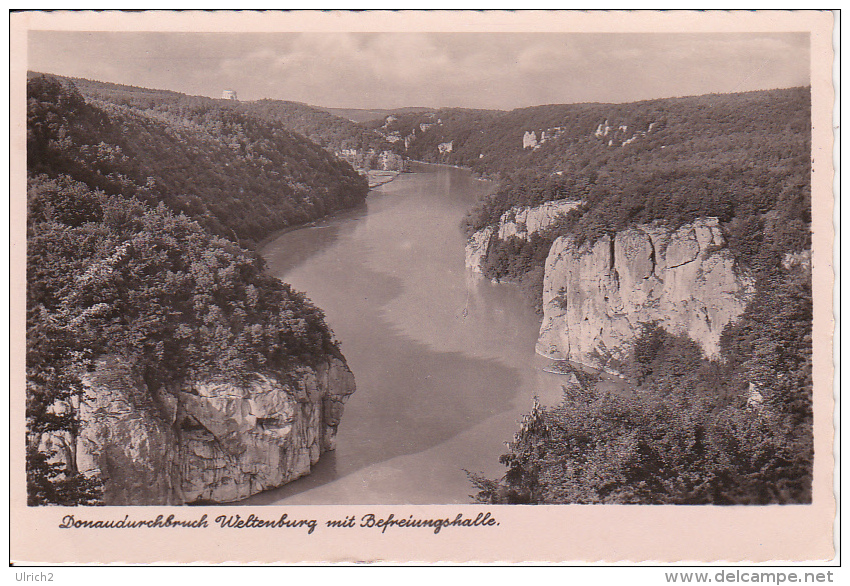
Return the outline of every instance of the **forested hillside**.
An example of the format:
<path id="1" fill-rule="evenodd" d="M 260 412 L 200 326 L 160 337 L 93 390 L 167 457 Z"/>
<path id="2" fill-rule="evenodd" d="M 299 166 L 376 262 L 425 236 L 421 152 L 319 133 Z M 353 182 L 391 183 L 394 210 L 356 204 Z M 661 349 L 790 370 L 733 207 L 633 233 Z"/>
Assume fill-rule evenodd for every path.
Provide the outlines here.
<path id="1" fill-rule="evenodd" d="M 432 108 L 420 107 L 406 107 L 394 109 L 370 109 L 318 107 L 320 109 L 336 116 L 350 120 L 357 123 L 366 123 L 378 120 L 383 120 L 388 116 L 408 113 L 425 112 L 432 111 Z"/>
<path id="2" fill-rule="evenodd" d="M 719 358 L 709 361 L 689 337 L 671 334 L 655 323 L 643 324 L 626 359 L 615 367 L 629 379 L 620 393 L 602 393 L 580 372 L 558 407 L 534 407 L 502 459 L 509 472 L 498 481 L 473 476 L 480 502 L 565 503 L 757 504 L 810 502 L 812 473 L 812 339 L 810 105 L 809 87 L 739 94 L 715 95 L 617 105 L 548 106 L 514 111 L 494 120 L 489 141 L 465 142 L 443 157 L 501 177 L 499 189 L 472 211 L 466 221 L 469 233 L 497 222 L 512 206 L 534 206 L 553 199 L 581 200 L 582 205 L 530 239 L 492 239 L 483 270 L 488 277 L 521 281 L 538 304 L 544 277 L 543 265 L 554 239 L 568 235 L 577 249 L 636 225 L 660 224 L 672 230 L 699 218 L 716 217 L 738 268 L 754 278 L 755 292 L 742 315 L 723 330 Z"/>
<path id="3" fill-rule="evenodd" d="M 278 122 L 285 127 L 301 134 L 323 147 L 333 152 L 339 152 L 345 149 L 367 150 L 372 149 L 377 151 L 392 150 L 393 146 L 379 134 L 349 120 L 332 114 L 315 107 L 295 102 L 266 99 L 242 104 L 246 111 L 258 116 Z"/>
<path id="4" fill-rule="evenodd" d="M 58 177 L 61 173 L 105 193 L 133 196 L 152 205 L 162 201 L 173 211 L 186 213 L 210 231 L 251 246 L 277 230 L 360 204 L 368 191 L 367 182 L 349 165 L 308 140 L 264 118 L 249 114 L 225 101 L 150 91 L 112 93 L 109 101 L 83 96 L 77 88 L 51 77 L 34 77 L 28 81 L 28 168 L 31 173 Z"/>
<path id="5" fill-rule="evenodd" d="M 182 114 L 200 108 L 208 109 L 212 108 L 248 114 L 271 125 L 280 127 L 303 136 L 339 157 L 344 151 L 353 150 L 361 154 L 368 153 L 394 152 L 398 150 L 381 135 L 329 110 L 297 102 L 267 99 L 255 101 L 220 100 L 199 96 L 191 96 L 172 91 L 143 88 L 76 78 L 59 78 L 73 83 L 83 96 L 135 108 L 144 111 L 149 110 Z M 30 77 L 39 75 L 31 72 Z"/>
<path id="6" fill-rule="evenodd" d="M 91 504 L 99 501 L 98 482 L 52 461 L 49 453 L 38 450 L 41 434 L 67 433 L 76 436 L 79 426 L 76 410 L 56 405 L 73 405 L 84 393 L 82 379 L 99 357 L 119 356 L 124 366 L 140 375 L 149 389 L 175 393 L 183 381 L 211 376 L 239 379 L 257 371 L 282 373 L 341 354 L 321 312 L 299 293 L 262 271 L 259 258 L 227 239 L 213 236 L 187 217 L 170 212 L 162 203 L 152 208 L 130 196 L 108 195 L 64 176 L 51 180 L 42 175 L 28 181 L 27 320 L 27 399 L 29 504 Z M 150 403 L 151 397 L 138 397 L 139 404 Z"/>
<path id="7" fill-rule="evenodd" d="M 480 150 L 473 155 L 476 145 L 486 141 L 494 129 L 492 125 L 500 113 L 499 111 L 447 108 L 429 112 L 409 112 L 389 115 L 385 119 L 368 122 L 364 125 L 384 135 L 399 141 L 404 145 L 404 154 L 413 159 L 427 162 L 469 166 L 478 158 Z M 439 148 L 441 144 L 447 145 L 451 143 L 450 150 Z"/>
<path id="8" fill-rule="evenodd" d="M 374 120 L 364 125 L 408 133 L 421 124 L 429 126 L 416 134 L 431 135 L 436 142 L 455 140 L 454 150 L 444 158 L 452 164 L 465 165 L 484 171 L 510 170 L 523 166 L 544 169 L 547 163 L 558 164 L 558 149 L 581 140 L 584 144 L 606 143 L 617 146 L 638 142 L 629 138 L 654 132 L 657 138 L 683 136 L 708 124 L 719 124 L 713 132 L 748 130 L 748 115 L 759 116 L 765 109 L 788 113 L 788 107 L 808 100 L 808 87 L 790 89 L 658 99 L 622 104 L 585 103 L 536 106 L 507 111 L 448 108 L 443 110 L 392 113 L 391 120 Z M 537 143 L 533 146 L 523 145 L 525 132 L 535 132 Z"/>
<path id="9" fill-rule="evenodd" d="M 580 244 L 637 224 L 661 221 L 673 229 L 701 217 L 718 217 L 723 224 L 733 251 L 750 266 L 764 271 L 778 266 L 785 253 L 802 251 L 809 246 L 810 198 L 810 100 L 808 87 L 784 90 L 651 101 L 620 105 L 549 106 L 513 111 L 495 121 L 490 149 L 498 152 L 499 167 L 490 165 L 486 156 L 471 167 L 500 174 L 500 188 L 469 214 L 466 227 L 470 232 L 498 222 L 501 215 L 513 206 L 532 206 L 555 199 L 575 199 L 584 203 L 557 226 L 535 237 L 534 242 L 500 242 L 488 257 L 488 276 L 519 280 L 545 260 L 546 251 L 557 236 L 571 233 Z M 522 138 L 527 131 L 536 132 L 537 146 L 522 148 Z M 539 142 L 544 130 L 549 138 Z"/>
<path id="10" fill-rule="evenodd" d="M 280 379 L 331 359 L 344 360 L 321 311 L 302 295 L 263 271 L 263 261 L 248 248 L 276 230 L 362 203 L 368 184 L 348 165 L 302 137 L 248 114 L 207 102 L 169 102 L 168 92 L 150 92 L 148 108 L 83 97 L 74 86 L 48 77 L 36 77 L 28 80 L 27 158 L 27 471 L 29 504 L 99 504 L 103 495 L 100 477 L 81 474 L 72 457 L 64 458 L 50 445 L 74 446 L 81 427 L 79 406 L 85 392 L 83 381 L 101 357 L 110 356 L 145 382 L 128 408 L 141 410 L 170 425 L 159 401 L 173 401 L 183 382 L 208 378 L 238 381 L 262 371 Z M 106 449 L 132 449 L 127 446 L 111 446 L 105 437 Z"/>
<path id="11" fill-rule="evenodd" d="M 486 275 L 494 279 L 528 280 L 533 298 L 538 297 L 542 266 L 552 242 L 560 235 L 573 234 L 581 244 L 632 225 L 660 220 L 673 229 L 701 217 L 718 217 L 725 225 L 733 251 L 753 266 L 776 266 L 785 252 L 798 252 L 809 246 L 809 203 L 810 97 L 808 87 L 778 90 L 663 99 L 626 104 L 579 104 L 539 106 L 506 112 L 453 109 L 399 114 L 369 123 L 377 132 L 405 137 L 405 153 L 409 158 L 468 167 L 477 173 L 498 180 L 499 189 L 470 212 L 465 226 L 469 233 L 499 222 L 501 215 L 515 206 L 532 206 L 558 199 L 579 200 L 585 204 L 556 226 L 525 241 L 496 242 L 487 258 Z"/>

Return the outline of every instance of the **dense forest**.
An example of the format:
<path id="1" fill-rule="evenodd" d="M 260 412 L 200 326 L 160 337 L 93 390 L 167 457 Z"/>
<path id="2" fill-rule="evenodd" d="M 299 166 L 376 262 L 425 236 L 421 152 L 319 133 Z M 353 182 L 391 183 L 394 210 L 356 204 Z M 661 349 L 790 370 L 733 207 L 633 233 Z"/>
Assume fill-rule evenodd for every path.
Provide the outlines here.
<path id="1" fill-rule="evenodd" d="M 541 504 L 573 503 L 660 504 L 779 504 L 811 502 L 813 452 L 812 417 L 811 274 L 808 266 L 799 266 L 774 281 L 777 290 L 762 289 L 741 318 L 724 331 L 721 360 L 709 362 L 690 338 L 670 334 L 656 324 L 644 324 L 627 361 L 619 367 L 631 377 L 632 385 L 620 392 L 600 392 L 594 385 L 597 377 L 578 371 L 574 384 L 565 386 L 562 403 L 545 409 L 536 403 L 500 460 L 508 469 L 500 480 L 471 474 L 477 502 Z"/>
<path id="2" fill-rule="evenodd" d="M 447 108 L 429 112 L 410 112 L 394 114 L 385 119 L 368 122 L 363 125 L 385 135 L 395 135 L 403 139 L 408 138 L 404 153 L 409 158 L 426 162 L 470 166 L 478 159 L 478 153 L 472 156 L 475 144 L 486 142 L 486 138 L 495 128 L 491 125 L 498 117 L 499 111 Z M 440 153 L 439 144 L 452 141 L 452 152 Z M 485 169 L 483 165 L 478 164 L 474 170 Z"/>
<path id="3" fill-rule="evenodd" d="M 28 82 L 27 159 L 28 164 L 27 217 L 27 474 L 29 504 L 98 504 L 100 495 L 98 482 L 54 461 L 38 446 L 43 433 L 76 433 L 79 423 L 74 407 L 84 390 L 83 379 L 100 356 L 117 356 L 143 378 L 148 388 L 175 392 L 184 381 L 212 375 L 237 380 L 251 372 L 282 373 L 341 354 L 321 311 L 302 295 L 263 271 L 263 260 L 247 248 L 275 230 L 361 203 L 367 191 L 366 182 L 348 165 L 301 137 L 246 114 L 208 104 L 162 104 L 146 109 L 83 97 L 72 84 L 37 76 Z"/>
<path id="4" fill-rule="evenodd" d="M 500 188 L 470 212 L 465 225 L 469 232 L 497 223 L 502 214 L 513 206 L 531 206 L 557 199 L 581 200 L 583 205 L 531 241 L 495 241 L 485 263 L 488 277 L 528 283 L 534 303 L 539 303 L 541 270 L 550 245 L 559 235 L 572 235 L 578 245 L 637 224 L 661 221 L 673 229 L 702 217 L 719 217 L 731 249 L 740 260 L 763 276 L 779 266 L 785 254 L 802 252 L 810 246 L 810 100 L 808 88 L 706 96 L 611 106 L 593 105 L 597 116 L 581 118 L 584 134 L 577 133 L 572 126 L 562 126 L 562 134 L 536 149 L 521 149 L 521 126 L 514 129 L 515 151 L 526 150 L 527 166 L 501 171 Z M 537 111 L 549 124 L 556 109 L 571 110 L 569 106 L 522 109 L 524 116 Z M 585 112 L 591 105 L 579 105 L 578 112 Z M 633 134 L 621 128 L 641 129 Z M 525 127 L 535 127 L 524 117 Z"/>
<path id="5" fill-rule="evenodd" d="M 547 201 L 565 199 L 581 201 L 583 205 L 555 226 L 529 240 L 494 241 L 485 261 L 485 274 L 492 279 L 517 281 L 528 290 L 531 301 L 539 307 L 543 264 L 553 241 L 560 235 L 571 234 L 579 244 L 636 224 L 660 220 L 674 229 L 699 217 L 718 217 L 724 224 L 734 253 L 759 270 L 777 266 L 784 253 L 801 251 L 809 246 L 810 198 L 809 190 L 810 98 L 808 87 L 778 90 L 652 100 L 627 104 L 581 104 L 537 106 L 508 112 L 453 109 L 399 114 L 366 124 L 380 132 L 410 137 L 405 154 L 414 159 L 463 166 L 498 181 L 498 189 L 470 211 L 464 226 L 468 234 L 498 222 L 503 213 L 516 206 L 535 206 Z M 451 142 L 453 148 L 440 150 L 439 145 Z"/>
<path id="6" fill-rule="evenodd" d="M 398 150 L 391 143 L 387 142 L 383 136 L 329 110 L 297 102 L 266 99 L 245 102 L 234 100 L 220 100 L 199 96 L 191 96 L 172 91 L 149 89 L 77 78 L 59 78 L 72 82 L 83 96 L 137 109 L 180 113 L 200 108 L 216 108 L 250 115 L 269 124 L 281 127 L 307 138 L 332 153 L 339 153 L 348 148 L 363 152 L 372 151 L 378 152 Z M 31 78 L 39 75 L 31 72 Z"/>
<path id="7" fill-rule="evenodd" d="M 65 175 L 111 195 L 133 196 L 153 206 L 162 201 L 169 209 L 187 214 L 212 233 L 234 239 L 249 248 L 278 229 L 303 223 L 362 203 L 368 190 L 367 181 L 346 163 L 315 144 L 273 122 L 232 107 L 228 101 L 189 97 L 171 92 L 128 92 L 113 95 L 110 101 L 84 96 L 74 85 L 52 77 L 38 76 L 28 81 L 27 159 L 29 172 L 54 177 Z"/>
<path id="8" fill-rule="evenodd" d="M 488 151 L 480 140 L 443 155 L 500 178 L 499 188 L 471 211 L 466 222 L 468 233 L 494 223 L 512 206 L 531 206 L 557 199 L 580 200 L 582 205 L 531 239 L 493 240 L 484 263 L 489 278 L 518 281 L 539 306 L 545 260 L 553 240 L 569 234 L 578 246 L 637 224 L 660 222 L 674 229 L 701 217 L 718 217 L 731 252 L 755 278 L 757 291 L 742 317 L 723 331 L 720 360 L 709 362 L 691 340 L 675 337 L 654 324 L 645 324 L 628 360 L 617 369 L 630 375 L 629 391 L 621 394 L 599 394 L 590 383 L 566 389 L 563 405 L 553 408 L 534 407 L 503 459 L 508 475 L 497 481 L 474 476 L 480 502 L 582 502 L 723 504 L 809 502 L 811 498 L 812 432 L 812 300 L 811 279 L 810 96 L 808 87 L 780 90 L 611 105 L 549 106 L 513 111 L 493 121 Z M 500 152 L 498 166 L 487 163 L 493 151 Z M 527 131 L 535 131 L 535 141 L 522 141 Z M 544 130 L 550 138 L 540 143 Z"/>
<path id="9" fill-rule="evenodd" d="M 705 216 L 717 217 L 734 258 L 755 278 L 756 294 L 741 317 L 723 331 L 720 359 L 709 362 L 694 342 L 651 323 L 644 324 L 627 359 L 616 367 L 629 378 L 621 393 L 599 392 L 593 376 L 577 370 L 558 407 L 533 407 L 502 459 L 508 473 L 498 480 L 472 475 L 480 503 L 597 503 L 752 504 L 810 502 L 812 466 L 812 348 L 810 91 L 806 88 L 645 101 L 631 104 L 542 105 L 508 112 L 456 109 L 400 111 L 359 125 L 308 105 L 270 100 L 242 103 L 104 83 L 32 75 L 28 84 L 27 157 L 28 167 L 27 414 L 30 437 L 53 430 L 75 431 L 73 416 L 54 407 L 82 393 L 81 378 L 100 354 L 123 356 L 152 386 L 168 388 L 186 378 L 214 372 L 237 378 L 244 371 L 310 364 L 340 352 L 318 309 L 291 288 L 267 276 L 251 248 L 275 231 L 361 204 L 368 184 L 349 164 L 330 154 L 341 150 L 390 151 L 413 159 L 463 166 L 498 181 L 498 187 L 468 214 L 464 226 L 468 234 L 493 224 L 510 208 L 566 199 L 582 202 L 577 209 L 529 239 L 492 240 L 484 261 L 487 277 L 518 282 L 535 304 L 540 304 L 545 260 L 554 239 L 570 235 L 579 246 L 637 224 L 659 222 L 674 228 Z M 97 503 L 97 483 L 52 464 L 31 440 L 27 446 L 31 503 Z"/>
<path id="10" fill-rule="evenodd" d="M 317 108 L 296 102 L 265 99 L 244 104 L 246 111 L 258 116 L 278 122 L 285 127 L 301 134 L 323 147 L 333 152 L 338 152 L 344 149 L 352 149 L 364 151 L 373 150 L 377 151 L 394 150 L 394 146 L 385 140 L 383 136 L 360 125 Z"/>

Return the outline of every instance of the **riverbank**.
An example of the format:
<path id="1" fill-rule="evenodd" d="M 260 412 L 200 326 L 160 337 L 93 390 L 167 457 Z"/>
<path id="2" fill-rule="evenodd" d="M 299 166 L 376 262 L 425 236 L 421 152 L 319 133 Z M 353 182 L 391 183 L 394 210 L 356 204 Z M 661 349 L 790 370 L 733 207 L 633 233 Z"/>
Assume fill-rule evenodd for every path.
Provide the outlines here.
<path id="1" fill-rule="evenodd" d="M 330 213 L 305 223 L 288 226 L 277 231 L 265 238 L 256 245 L 255 250 L 262 255 L 262 249 L 275 240 L 287 233 L 296 230 L 306 228 L 315 227 L 346 213 L 357 209 L 362 206 L 340 210 Z M 396 178 L 402 173 L 397 171 L 386 171 L 375 170 L 367 172 L 367 177 L 370 190 L 390 182 Z"/>
<path id="2" fill-rule="evenodd" d="M 379 186 L 393 181 L 401 172 L 395 171 L 369 170 L 366 175 L 369 183 L 369 190 Z"/>
<path id="3" fill-rule="evenodd" d="M 470 172 L 474 180 L 478 181 L 497 182 L 498 178 L 496 176 L 480 175 L 470 167 L 466 166 L 446 164 L 447 163 L 438 163 L 419 160 L 414 159 L 410 159 L 409 162 L 412 163 L 457 169 Z"/>
<path id="4" fill-rule="evenodd" d="M 293 230 L 262 250 L 269 272 L 304 293 L 323 311 L 356 378 L 359 390 L 345 403 L 345 412 L 338 429 L 336 451 L 323 455 L 311 474 L 283 487 L 254 497 L 244 504 L 468 504 L 471 485 L 463 469 L 496 478 L 505 472 L 498 459 L 517 427 L 516 422 L 530 410 L 536 395 L 544 405 L 558 405 L 563 378 L 540 371 L 547 361 L 533 355 L 540 323 L 514 287 L 473 281 L 465 271 L 462 250 L 466 240 L 458 227 L 467 210 L 490 190 L 488 184 L 473 180 L 468 172 L 444 166 L 413 164 L 405 177 L 370 194 L 363 209 L 336 215 L 312 229 Z"/>
<path id="5" fill-rule="evenodd" d="M 614 371 L 604 368 L 595 368 L 588 365 L 573 361 L 555 359 L 536 350 L 536 354 L 552 361 L 552 365 L 543 367 L 542 372 L 558 376 L 565 376 L 565 381 L 571 374 L 578 377 L 577 371 L 585 374 L 586 380 L 581 382 L 582 386 L 587 385 L 590 381 L 595 380 L 591 385 L 593 390 L 599 394 L 612 393 L 622 397 L 628 397 L 634 395 L 633 385 L 625 378 Z"/>

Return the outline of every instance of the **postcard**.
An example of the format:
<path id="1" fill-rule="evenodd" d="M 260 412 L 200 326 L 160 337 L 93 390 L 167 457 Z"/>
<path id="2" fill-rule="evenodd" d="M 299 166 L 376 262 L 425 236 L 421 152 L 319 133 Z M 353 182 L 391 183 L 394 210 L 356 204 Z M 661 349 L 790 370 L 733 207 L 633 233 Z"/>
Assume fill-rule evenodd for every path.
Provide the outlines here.
<path id="1" fill-rule="evenodd" d="M 11 560 L 14 564 L 91 563 L 514 563 L 825 562 L 835 557 L 833 169 L 833 14 L 827 11 L 605 12 L 550 11 L 56 12 L 20 11 L 11 14 L 11 365 L 10 454 Z"/>

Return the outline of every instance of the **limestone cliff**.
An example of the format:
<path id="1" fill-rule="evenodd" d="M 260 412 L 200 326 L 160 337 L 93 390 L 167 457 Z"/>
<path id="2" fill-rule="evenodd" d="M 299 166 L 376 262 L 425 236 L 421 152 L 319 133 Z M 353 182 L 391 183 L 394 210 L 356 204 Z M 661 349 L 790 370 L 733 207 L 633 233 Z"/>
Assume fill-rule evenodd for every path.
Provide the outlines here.
<path id="1" fill-rule="evenodd" d="M 498 232 L 498 239 L 505 240 L 513 236 L 526 240 L 533 234 L 549 227 L 560 217 L 581 205 L 580 201 L 557 200 L 557 201 L 547 202 L 539 206 L 531 207 L 515 207 L 501 215 Z"/>
<path id="2" fill-rule="evenodd" d="M 533 207 L 515 207 L 503 213 L 497 226 L 488 226 L 474 233 L 469 239 L 466 246 L 466 266 L 476 272 L 481 274 L 489 245 L 494 237 L 503 240 L 513 237 L 528 240 L 532 234 L 544 230 L 549 227 L 560 217 L 579 206 L 582 202 L 578 201 L 557 200 Z"/>
<path id="3" fill-rule="evenodd" d="M 706 355 L 712 358 L 718 356 L 720 335 L 725 325 L 739 317 L 754 292 L 754 282 L 746 270 L 736 264 L 726 244 L 717 218 L 706 218 L 684 226 L 675 231 L 659 226 L 640 226 L 617 233 L 613 238 L 606 236 L 590 246 L 575 247 L 571 237 L 560 237 L 552 245 L 545 266 L 543 301 L 544 315 L 537 347 L 539 353 L 555 359 L 566 359 L 597 367 L 606 367 L 606 356 L 623 359 L 642 322 L 657 321 L 670 332 L 687 335 L 701 346 Z"/>
<path id="4" fill-rule="evenodd" d="M 483 272 L 483 265 L 494 230 L 493 226 L 488 226 L 483 229 L 475 232 L 467 241 L 465 252 L 465 266 L 478 274 Z"/>
<path id="5" fill-rule="evenodd" d="M 78 406 L 81 428 L 74 445 L 64 451 L 64 458 L 85 475 L 99 475 L 104 482 L 104 500 L 106 505 L 170 505 L 200 501 L 231 502 L 286 483 L 310 472 L 322 453 L 333 449 L 345 399 L 355 390 L 354 378 L 344 361 L 330 357 L 314 368 L 301 367 L 281 375 L 253 372 L 240 384 L 222 380 L 191 381 L 177 390 L 151 389 L 117 358 L 101 358 L 94 372 L 85 376 L 86 394 Z"/>
<path id="6" fill-rule="evenodd" d="M 397 171 L 402 172 L 406 170 L 407 162 L 404 157 L 391 151 L 385 150 L 379 151 L 373 148 L 368 150 L 351 148 L 346 148 L 334 152 L 336 156 L 346 161 L 359 172 L 363 173 L 370 170 L 391 171 Z"/>
<path id="7" fill-rule="evenodd" d="M 526 131 L 523 136 L 522 143 L 523 149 L 533 148 L 537 146 L 538 142 L 537 137 L 535 131 Z"/>

